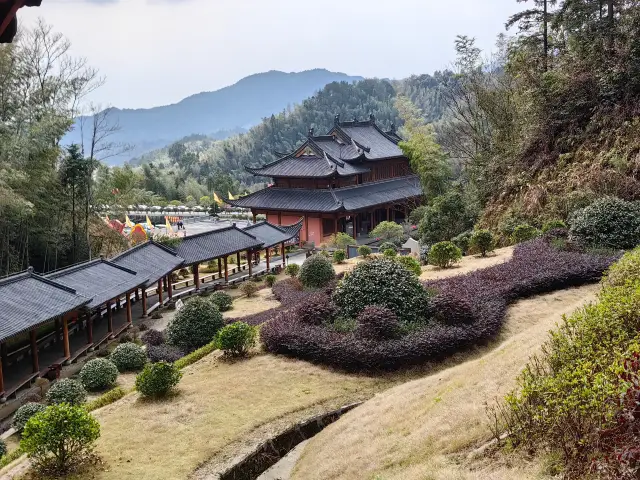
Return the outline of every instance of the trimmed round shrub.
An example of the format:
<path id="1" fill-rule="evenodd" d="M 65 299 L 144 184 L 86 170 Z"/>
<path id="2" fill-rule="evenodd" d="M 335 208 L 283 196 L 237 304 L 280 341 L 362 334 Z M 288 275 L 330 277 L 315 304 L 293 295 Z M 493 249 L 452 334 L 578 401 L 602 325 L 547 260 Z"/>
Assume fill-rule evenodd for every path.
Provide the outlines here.
<path id="1" fill-rule="evenodd" d="M 417 276 L 421 276 L 422 270 L 420 264 L 417 260 L 410 256 L 397 256 L 395 259 L 397 262 L 409 271 Z"/>
<path id="2" fill-rule="evenodd" d="M 177 385 L 182 376 L 182 372 L 172 364 L 162 361 L 157 363 L 151 363 L 146 365 L 142 372 L 137 375 L 135 383 L 136 390 L 140 392 L 143 396 L 155 398 L 166 396 L 172 388 Z"/>
<path id="3" fill-rule="evenodd" d="M 397 254 L 396 250 L 389 248 L 383 251 L 384 258 L 393 259 L 397 256 Z"/>
<path id="4" fill-rule="evenodd" d="M 383 254 L 386 250 L 391 249 L 395 252 L 397 253 L 398 249 L 397 245 L 392 242 L 383 242 L 379 247 L 379 252 L 383 252 Z"/>
<path id="5" fill-rule="evenodd" d="M 534 227 L 528 224 L 519 224 L 514 230 L 511 236 L 512 243 L 516 244 L 531 240 L 539 236 L 539 231 Z"/>
<path id="6" fill-rule="evenodd" d="M 244 322 L 240 321 L 227 325 L 221 329 L 218 335 L 218 346 L 226 355 L 235 356 L 245 356 L 251 348 L 255 346 L 256 338 L 256 328 L 251 326 Z"/>
<path id="7" fill-rule="evenodd" d="M 640 247 L 636 247 L 633 251 L 628 252 L 617 262 L 610 267 L 602 281 L 604 286 L 619 287 L 626 285 L 629 282 L 634 282 L 640 279 Z"/>
<path id="8" fill-rule="evenodd" d="M 565 222 L 561 220 L 551 220 L 546 222 L 545 222 L 542 227 L 542 233 L 546 233 L 552 230 L 557 229 L 566 229 L 568 228 Z"/>
<path id="9" fill-rule="evenodd" d="M 266 285 L 270 288 L 276 283 L 277 277 L 274 275 L 270 275 L 272 274 L 265 276 L 265 281 Z"/>
<path id="10" fill-rule="evenodd" d="M 185 356 L 184 352 L 176 347 L 168 344 L 160 344 L 162 345 L 153 346 L 151 345 L 147 347 L 147 356 L 150 362 L 155 363 L 162 361 L 172 363 Z"/>
<path id="11" fill-rule="evenodd" d="M 346 252 L 343 250 L 335 250 L 333 254 L 333 258 L 335 262 L 339 264 L 343 263 L 346 258 Z"/>
<path id="12" fill-rule="evenodd" d="M 300 271 L 300 266 L 297 264 L 293 263 L 286 266 L 285 271 L 286 274 L 291 277 L 297 277 Z"/>
<path id="13" fill-rule="evenodd" d="M 233 299 L 230 295 L 225 292 L 220 291 L 216 291 L 208 297 L 209 301 L 213 304 L 218 308 L 220 312 L 229 311 L 232 307 Z"/>
<path id="14" fill-rule="evenodd" d="M 224 326 L 224 320 L 218 308 L 205 298 L 197 297 L 186 302 L 184 306 L 175 316 L 168 326 L 165 332 L 167 338 L 167 342 L 186 352 L 190 352 L 207 344 L 214 340 L 218 331 Z"/>
<path id="15" fill-rule="evenodd" d="M 358 247 L 358 254 L 366 258 L 370 256 L 372 253 L 372 248 L 367 245 L 360 245 L 362 246 Z"/>
<path id="16" fill-rule="evenodd" d="M 44 473 L 60 476 L 69 472 L 88 459 L 96 441 L 100 435 L 100 423 L 82 407 L 64 403 L 59 405 L 52 405 L 37 413 L 28 420 L 23 431 L 20 446 L 30 459 L 34 467 Z"/>
<path id="17" fill-rule="evenodd" d="M 32 402 L 28 402 L 20 407 L 15 413 L 12 421 L 11 425 L 16 431 L 21 432 L 29 419 L 37 413 L 45 409 L 47 407 L 43 404 Z"/>
<path id="18" fill-rule="evenodd" d="M 144 332 L 141 338 L 142 342 L 148 346 L 157 346 L 162 344 L 166 341 L 164 333 L 155 329 L 151 329 Z"/>
<path id="19" fill-rule="evenodd" d="M 430 263 L 443 268 L 447 268 L 458 262 L 462 257 L 462 251 L 451 242 L 447 241 L 435 243 L 430 249 L 428 258 Z"/>
<path id="20" fill-rule="evenodd" d="M 606 197 L 596 201 L 590 205 L 573 213 L 569 221 L 571 236 L 576 238 L 588 246 L 594 247 L 620 249 L 628 249 L 636 247 L 640 242 L 640 205 L 636 202 L 629 202 L 613 197 Z"/>
<path id="21" fill-rule="evenodd" d="M 85 402 L 87 398 L 87 392 L 79 381 L 68 378 L 64 378 L 55 382 L 48 391 L 45 398 L 48 404 L 59 404 L 66 403 L 72 405 L 79 405 Z"/>
<path id="22" fill-rule="evenodd" d="M 332 302 L 330 296 L 324 293 L 316 293 L 297 307 L 294 313 L 296 318 L 303 323 L 313 325 L 319 325 L 333 321 L 336 315 L 336 307 Z"/>
<path id="23" fill-rule="evenodd" d="M 401 321 L 408 322 L 418 322 L 424 320 L 424 313 L 427 309 L 428 303 L 428 294 L 416 277 L 405 268 L 395 261 L 384 259 L 377 259 L 370 262 L 359 263 L 338 285 L 334 291 L 333 300 L 338 309 L 338 313 L 343 316 L 354 318 L 368 306 L 375 305 L 387 307 L 396 314 Z"/>
<path id="24" fill-rule="evenodd" d="M 304 287 L 311 288 L 321 288 L 327 286 L 335 277 L 335 271 L 329 259 L 320 255 L 313 255 L 306 259 L 300 270 L 299 277 Z"/>
<path id="25" fill-rule="evenodd" d="M 479 252 L 483 257 L 487 255 L 486 254 L 494 249 L 495 241 L 492 233 L 488 230 L 481 229 L 483 230 L 475 230 L 470 238 L 470 246 L 475 250 Z"/>
<path id="26" fill-rule="evenodd" d="M 471 245 L 472 232 L 466 231 L 452 238 L 451 242 L 455 245 L 461 250 L 464 255 L 466 255 Z"/>
<path id="27" fill-rule="evenodd" d="M 91 391 L 102 390 L 112 386 L 115 384 L 118 374 L 118 369 L 112 361 L 104 358 L 96 358 L 87 362 L 82 368 L 79 374 L 79 377 L 82 384 L 86 389 Z"/>
<path id="28" fill-rule="evenodd" d="M 356 332 L 361 338 L 376 340 L 384 340 L 398 337 L 400 332 L 400 324 L 398 318 L 393 311 L 385 307 L 372 305 L 367 307 L 357 316 L 357 325 Z"/>
<path id="29" fill-rule="evenodd" d="M 253 282 L 246 282 L 242 283 L 239 290 L 249 298 L 255 297 L 259 289 L 258 285 L 256 285 L 255 281 Z"/>
<path id="30" fill-rule="evenodd" d="M 147 359 L 144 349 L 140 346 L 134 343 L 129 342 L 118 345 L 113 351 L 110 358 L 120 372 L 137 371 L 143 368 L 146 363 Z"/>

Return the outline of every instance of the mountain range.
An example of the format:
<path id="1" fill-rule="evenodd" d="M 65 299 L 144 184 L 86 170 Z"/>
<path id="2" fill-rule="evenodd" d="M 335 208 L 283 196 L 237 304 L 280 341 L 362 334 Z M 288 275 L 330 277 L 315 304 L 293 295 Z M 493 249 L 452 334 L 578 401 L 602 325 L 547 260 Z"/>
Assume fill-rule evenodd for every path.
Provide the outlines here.
<path id="1" fill-rule="evenodd" d="M 108 119 L 111 124 L 118 124 L 120 129 L 109 138 L 110 142 L 131 145 L 126 153 L 105 160 L 110 164 L 121 164 L 146 152 L 166 146 L 179 139 L 192 134 L 203 134 L 219 140 L 241 132 L 257 124 L 264 118 L 301 102 L 323 88 L 327 84 L 338 81 L 355 82 L 363 78 L 323 69 L 315 69 L 306 71 L 289 73 L 276 71 L 255 74 L 244 78 L 232 85 L 215 91 L 194 94 L 174 104 L 144 109 L 109 109 Z M 62 140 L 63 144 L 82 143 L 80 122 L 87 126 L 92 125 L 92 117 L 79 117 L 75 122 L 74 127 Z M 85 134 L 85 148 L 88 141 Z"/>

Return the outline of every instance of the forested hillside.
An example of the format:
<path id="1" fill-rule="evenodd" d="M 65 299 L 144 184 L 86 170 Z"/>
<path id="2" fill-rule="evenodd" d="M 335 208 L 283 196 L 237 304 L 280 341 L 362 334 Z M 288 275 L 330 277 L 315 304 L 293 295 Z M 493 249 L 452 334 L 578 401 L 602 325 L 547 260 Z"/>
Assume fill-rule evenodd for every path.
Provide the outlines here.
<path id="1" fill-rule="evenodd" d="M 244 78 L 232 85 L 213 92 L 202 92 L 188 97 L 175 104 L 145 109 L 109 109 L 109 120 L 120 127 L 112 136 L 112 140 L 130 147 L 120 154 L 109 159 L 110 164 L 120 164 L 129 159 L 154 149 L 163 147 L 183 137 L 193 134 L 202 134 L 211 136 L 215 139 L 225 138 L 239 129 L 246 129 L 258 123 L 263 117 L 282 110 L 302 101 L 327 84 L 336 81 L 352 82 L 363 78 L 321 69 L 315 69 L 302 72 L 287 73 L 278 71 L 271 71 L 252 75 Z M 85 127 L 93 122 L 92 115 L 76 118 L 73 128 L 62 139 L 62 144 L 67 145 L 73 143 L 82 144 L 84 135 L 85 147 L 89 140 Z M 99 116 L 104 112 L 93 112 Z"/>

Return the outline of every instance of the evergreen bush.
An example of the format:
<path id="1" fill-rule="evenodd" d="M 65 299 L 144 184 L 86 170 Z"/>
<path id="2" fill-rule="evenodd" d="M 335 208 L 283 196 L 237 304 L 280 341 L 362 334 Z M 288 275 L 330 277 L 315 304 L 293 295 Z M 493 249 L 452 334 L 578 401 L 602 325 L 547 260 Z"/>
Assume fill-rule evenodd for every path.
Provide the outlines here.
<path id="1" fill-rule="evenodd" d="M 410 256 L 406 256 L 402 255 L 403 256 L 398 256 L 394 259 L 406 269 L 415 275 L 419 277 L 421 275 L 422 271 L 420 264 L 417 260 Z"/>
<path id="2" fill-rule="evenodd" d="M 160 362 L 147 364 L 143 370 L 137 375 L 135 383 L 136 390 L 146 397 L 156 398 L 166 396 L 172 388 L 177 385 L 182 376 L 181 371 L 173 364 L 162 361 Z"/>
<path id="3" fill-rule="evenodd" d="M 410 224 L 414 225 L 418 225 L 426 213 L 427 211 L 427 207 L 425 206 L 419 206 L 410 212 L 408 219 Z"/>
<path id="4" fill-rule="evenodd" d="M 300 270 L 299 277 L 304 287 L 309 288 L 321 288 L 327 286 L 335 277 L 335 272 L 330 260 L 320 255 L 313 255 L 306 259 Z"/>
<path id="5" fill-rule="evenodd" d="M 388 259 L 394 259 L 397 255 L 397 251 L 393 249 L 389 248 L 383 251 L 383 256 Z"/>
<path id="6" fill-rule="evenodd" d="M 291 277 L 297 277 L 300 271 L 300 266 L 297 264 L 293 263 L 286 266 L 285 271 L 286 274 Z"/>
<path id="7" fill-rule="evenodd" d="M 248 298 L 250 298 L 255 297 L 259 289 L 255 282 L 247 281 L 243 283 L 242 283 L 240 287 L 240 291 Z"/>
<path id="8" fill-rule="evenodd" d="M 357 326 L 356 333 L 361 337 L 367 339 L 382 340 L 394 338 L 398 337 L 400 332 L 400 324 L 397 317 L 394 312 L 387 308 L 375 305 L 370 305 L 363 309 L 357 317 Z"/>
<path id="9" fill-rule="evenodd" d="M 146 363 L 147 359 L 144 349 L 140 346 L 134 343 L 129 342 L 127 343 L 122 343 L 115 348 L 111 354 L 110 359 L 115 365 L 120 372 L 135 371 L 142 369 Z"/>
<path id="10" fill-rule="evenodd" d="M 18 409 L 15 413 L 11 425 L 16 431 L 21 432 L 29 419 L 34 415 L 39 412 L 45 409 L 47 407 L 42 404 L 33 402 L 29 402 L 18 408 Z"/>
<path id="11" fill-rule="evenodd" d="M 377 238 L 381 239 L 385 243 L 391 243 L 396 244 L 400 243 L 403 239 L 404 234 L 404 230 L 402 226 L 394 222 L 390 221 L 382 221 L 370 232 L 369 236 L 373 238 Z"/>
<path id="12" fill-rule="evenodd" d="M 437 243 L 432 246 L 429 252 L 429 263 L 443 268 L 447 268 L 458 262 L 462 257 L 462 251 L 451 242 L 447 241 Z"/>
<path id="13" fill-rule="evenodd" d="M 487 253 L 493 250 L 495 245 L 495 241 L 492 233 L 488 230 L 475 230 L 470 238 L 470 246 L 484 257 Z"/>
<path id="14" fill-rule="evenodd" d="M 358 247 L 358 254 L 363 257 L 368 258 L 372 253 L 372 248 L 367 245 L 360 245 L 362 246 Z"/>
<path id="15" fill-rule="evenodd" d="M 225 292 L 221 291 L 215 291 L 208 297 L 209 301 L 213 304 L 218 308 L 220 312 L 224 312 L 232 309 L 233 299 L 230 295 Z"/>
<path id="16" fill-rule="evenodd" d="M 466 231 L 452 238 L 451 242 L 460 249 L 464 256 L 467 254 L 471 245 L 472 231 Z"/>
<path id="17" fill-rule="evenodd" d="M 265 282 L 267 286 L 267 287 L 272 288 L 273 286 L 276 282 L 277 278 L 275 275 L 270 274 L 265 277 Z"/>
<path id="18" fill-rule="evenodd" d="M 235 356 L 245 356 L 251 348 L 255 345 L 256 335 L 256 328 L 249 325 L 243 322 L 235 322 L 222 328 L 218 334 L 218 343 L 219 347 L 226 355 Z"/>
<path id="19" fill-rule="evenodd" d="M 102 390 L 110 387 L 114 385 L 118 375 L 118 369 L 113 362 L 105 358 L 96 358 L 88 361 L 80 370 L 79 377 L 82 384 L 87 390 L 91 391 Z"/>
<path id="20" fill-rule="evenodd" d="M 87 398 L 87 392 L 80 382 L 69 378 L 65 378 L 56 381 L 49 389 L 45 397 L 48 404 L 59 404 L 66 403 L 72 405 L 79 405 L 85 402 Z"/>
<path id="21" fill-rule="evenodd" d="M 561 220 L 551 220 L 544 223 L 541 230 L 543 234 L 545 234 L 550 231 L 552 230 L 559 229 L 566 229 L 568 228 L 565 222 Z"/>
<path id="22" fill-rule="evenodd" d="M 412 323 L 424 321 L 428 303 L 428 296 L 426 291 L 415 276 L 395 261 L 384 259 L 377 259 L 370 262 L 361 262 L 339 283 L 333 294 L 333 300 L 338 309 L 339 314 L 347 317 L 356 318 L 358 314 L 368 306 L 375 305 L 387 307 L 396 314 L 401 321 Z"/>
<path id="23" fill-rule="evenodd" d="M 20 444 L 20 448 L 27 454 L 35 468 L 45 475 L 61 476 L 71 472 L 85 462 L 94 448 L 95 442 L 100 437 L 100 426 L 97 420 L 87 412 L 85 408 L 64 403 L 57 405 L 52 405 L 37 413 L 28 420 L 24 428 Z"/>
<path id="24" fill-rule="evenodd" d="M 395 252 L 397 253 L 398 251 L 398 247 L 395 243 L 391 242 L 383 242 L 379 247 L 379 252 L 380 252 L 384 253 L 386 250 L 391 249 Z"/>
<path id="25" fill-rule="evenodd" d="M 343 263 L 346 258 L 346 252 L 343 250 L 335 250 L 333 254 L 333 258 L 335 262 L 335 263 L 339 264 Z"/>
<path id="26" fill-rule="evenodd" d="M 588 246 L 601 248 L 628 249 L 636 247 L 640 242 L 640 205 L 636 202 L 629 202 L 613 197 L 606 197 L 596 201 L 590 205 L 573 213 L 569 219 L 571 236 L 576 238 Z"/>
<path id="27" fill-rule="evenodd" d="M 167 342 L 186 352 L 190 352 L 209 343 L 214 340 L 220 328 L 224 327 L 224 321 L 222 315 L 216 306 L 206 299 L 198 297 L 192 299 L 185 303 L 184 307 L 178 312 L 170 323 L 165 331 Z"/>
<path id="28" fill-rule="evenodd" d="M 539 231 L 534 227 L 528 224 L 521 224 L 516 226 L 511 236 L 511 242 L 516 244 L 531 240 L 539 236 Z"/>

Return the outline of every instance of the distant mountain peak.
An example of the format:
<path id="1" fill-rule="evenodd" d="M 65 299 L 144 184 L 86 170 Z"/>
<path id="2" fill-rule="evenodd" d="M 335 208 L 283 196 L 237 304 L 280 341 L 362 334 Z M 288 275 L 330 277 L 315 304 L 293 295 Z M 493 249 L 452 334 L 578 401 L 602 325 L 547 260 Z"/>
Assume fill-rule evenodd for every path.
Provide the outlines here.
<path id="1" fill-rule="evenodd" d="M 189 96 L 174 104 L 142 109 L 123 109 L 113 108 L 111 114 L 112 120 L 118 122 L 122 129 L 109 140 L 125 143 L 135 146 L 127 155 L 108 159 L 113 164 L 119 164 L 153 149 L 161 148 L 188 135 L 197 134 L 208 134 L 221 131 L 233 131 L 240 127 L 244 128 L 257 124 L 263 118 L 280 112 L 288 106 L 299 103 L 323 88 L 327 84 L 338 81 L 354 82 L 363 78 L 319 68 L 300 72 L 284 72 L 276 70 L 250 75 L 229 86 L 210 92 L 202 92 Z M 62 144 L 81 143 L 80 129 L 76 127 L 63 138 Z"/>

